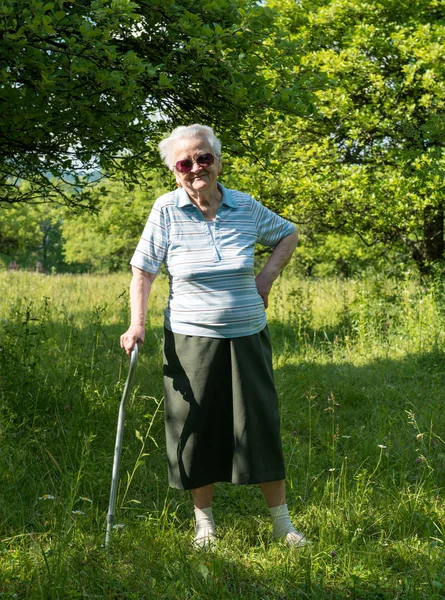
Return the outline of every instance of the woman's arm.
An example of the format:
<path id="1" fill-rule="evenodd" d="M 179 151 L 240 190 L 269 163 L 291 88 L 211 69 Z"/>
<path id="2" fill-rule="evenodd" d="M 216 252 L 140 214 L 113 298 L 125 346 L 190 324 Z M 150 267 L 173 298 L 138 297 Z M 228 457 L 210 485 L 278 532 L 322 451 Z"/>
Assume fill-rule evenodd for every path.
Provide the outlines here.
<path id="1" fill-rule="evenodd" d="M 261 271 L 256 277 L 256 283 L 259 294 L 262 298 L 266 309 L 268 306 L 268 297 L 273 283 L 290 260 L 298 242 L 298 235 L 296 230 L 279 241 L 271 255 Z"/>
<path id="2" fill-rule="evenodd" d="M 155 274 L 146 272 L 134 266 L 132 267 L 133 275 L 130 287 L 130 295 L 131 323 L 129 329 L 121 336 L 120 341 L 121 347 L 125 349 L 127 354 L 130 354 L 135 343 L 143 344 L 145 337 L 145 328 L 147 305 L 152 283 L 157 275 Z"/>

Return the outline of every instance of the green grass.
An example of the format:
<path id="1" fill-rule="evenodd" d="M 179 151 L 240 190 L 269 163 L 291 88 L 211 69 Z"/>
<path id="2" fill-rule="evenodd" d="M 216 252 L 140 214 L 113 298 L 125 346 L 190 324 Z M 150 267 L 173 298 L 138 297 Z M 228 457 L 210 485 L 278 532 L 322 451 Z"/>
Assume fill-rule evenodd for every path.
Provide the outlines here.
<path id="1" fill-rule="evenodd" d="M 283 442 L 288 472 L 288 502 L 295 525 L 313 541 L 310 547 L 293 552 L 272 541 L 267 509 L 257 487 L 218 485 L 214 509 L 220 539 L 215 550 L 208 554 L 191 550 L 192 508 L 188 493 L 168 489 L 162 407 L 162 313 L 168 283 L 161 277 L 156 280 L 150 304 L 149 325 L 127 414 L 116 521 L 125 527 L 114 532 L 108 556 L 103 547 L 118 406 L 129 363 L 119 348 L 119 336 L 128 325 L 128 276 L 46 276 L 24 273 L 0 273 L 0 598 L 227 599 L 272 599 L 290 598 L 425 599 L 445 597 L 444 506 L 445 470 L 445 294 L 439 281 L 425 288 L 414 281 L 363 280 L 359 281 L 283 279 L 277 284 L 268 314 L 275 353 L 275 374 L 281 405 Z"/>

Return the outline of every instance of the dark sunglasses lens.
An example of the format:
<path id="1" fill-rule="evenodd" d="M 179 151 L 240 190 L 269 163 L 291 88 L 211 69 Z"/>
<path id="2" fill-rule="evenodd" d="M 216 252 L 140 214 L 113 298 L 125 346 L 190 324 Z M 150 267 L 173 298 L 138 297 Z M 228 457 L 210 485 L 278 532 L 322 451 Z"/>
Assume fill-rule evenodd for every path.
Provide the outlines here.
<path id="1" fill-rule="evenodd" d="M 200 155 L 196 160 L 196 161 L 199 166 L 206 167 L 213 165 L 214 161 L 214 156 L 210 153 L 205 153 L 207 154 Z"/>
<path id="2" fill-rule="evenodd" d="M 181 160 L 176 163 L 176 168 L 179 172 L 184 173 L 191 171 L 193 164 L 193 162 L 189 159 L 184 159 L 186 160 Z"/>
<path id="3" fill-rule="evenodd" d="M 175 166 L 178 172 L 185 174 L 191 171 L 193 167 L 193 161 L 190 159 L 185 159 L 177 162 Z M 214 158 L 213 154 L 209 153 L 204 154 L 199 156 L 196 160 L 197 164 L 202 167 L 206 167 L 210 166 L 214 164 Z"/>

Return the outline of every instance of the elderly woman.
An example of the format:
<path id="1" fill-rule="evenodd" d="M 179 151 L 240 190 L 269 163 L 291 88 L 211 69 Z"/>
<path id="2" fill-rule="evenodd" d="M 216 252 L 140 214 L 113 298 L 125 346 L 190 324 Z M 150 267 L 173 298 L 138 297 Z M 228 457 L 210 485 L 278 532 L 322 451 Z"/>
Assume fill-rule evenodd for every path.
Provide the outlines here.
<path id="1" fill-rule="evenodd" d="M 265 313 L 272 284 L 290 259 L 297 244 L 297 235 L 294 225 L 276 215 L 245 193 L 223 187 L 218 181 L 221 170 L 221 144 L 210 127 L 196 124 L 186 127 L 178 127 L 159 146 L 161 157 L 175 175 L 178 189 L 162 196 L 156 200 L 132 260 L 133 277 L 130 288 L 131 326 L 121 337 L 121 345 L 129 354 L 135 344 L 144 342 L 147 303 L 152 284 L 163 261 L 169 274 L 170 292 L 165 312 L 164 357 L 165 417 L 169 483 L 173 487 L 191 491 L 195 509 L 195 546 L 211 545 L 215 537 L 212 503 L 215 483 L 259 484 L 271 514 L 274 537 L 283 539 L 289 546 L 304 546 L 306 537 L 296 531 L 290 520 L 285 497 L 285 473 L 281 443 L 277 395 L 273 378 L 271 347 Z M 273 252 L 258 276 L 254 276 L 254 248 L 257 243 L 272 247 Z"/>

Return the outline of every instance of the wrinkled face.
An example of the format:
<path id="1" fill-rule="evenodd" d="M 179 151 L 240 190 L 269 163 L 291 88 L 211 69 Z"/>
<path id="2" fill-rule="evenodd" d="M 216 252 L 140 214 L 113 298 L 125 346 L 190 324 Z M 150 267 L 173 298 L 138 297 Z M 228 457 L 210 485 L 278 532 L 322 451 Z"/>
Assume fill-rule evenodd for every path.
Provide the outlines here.
<path id="1" fill-rule="evenodd" d="M 214 163 L 209 166 L 202 166 L 194 162 L 191 170 L 187 173 L 181 173 L 175 168 L 174 170 L 177 183 L 183 187 L 187 192 L 191 194 L 208 191 L 213 191 L 216 187 L 217 178 L 221 172 L 221 163 L 216 156 Z M 179 140 L 174 146 L 173 157 L 175 166 L 178 161 L 190 159 L 194 161 L 201 155 L 210 153 L 214 155 L 214 151 L 205 138 L 199 137 L 194 137 L 196 138 Z"/>

